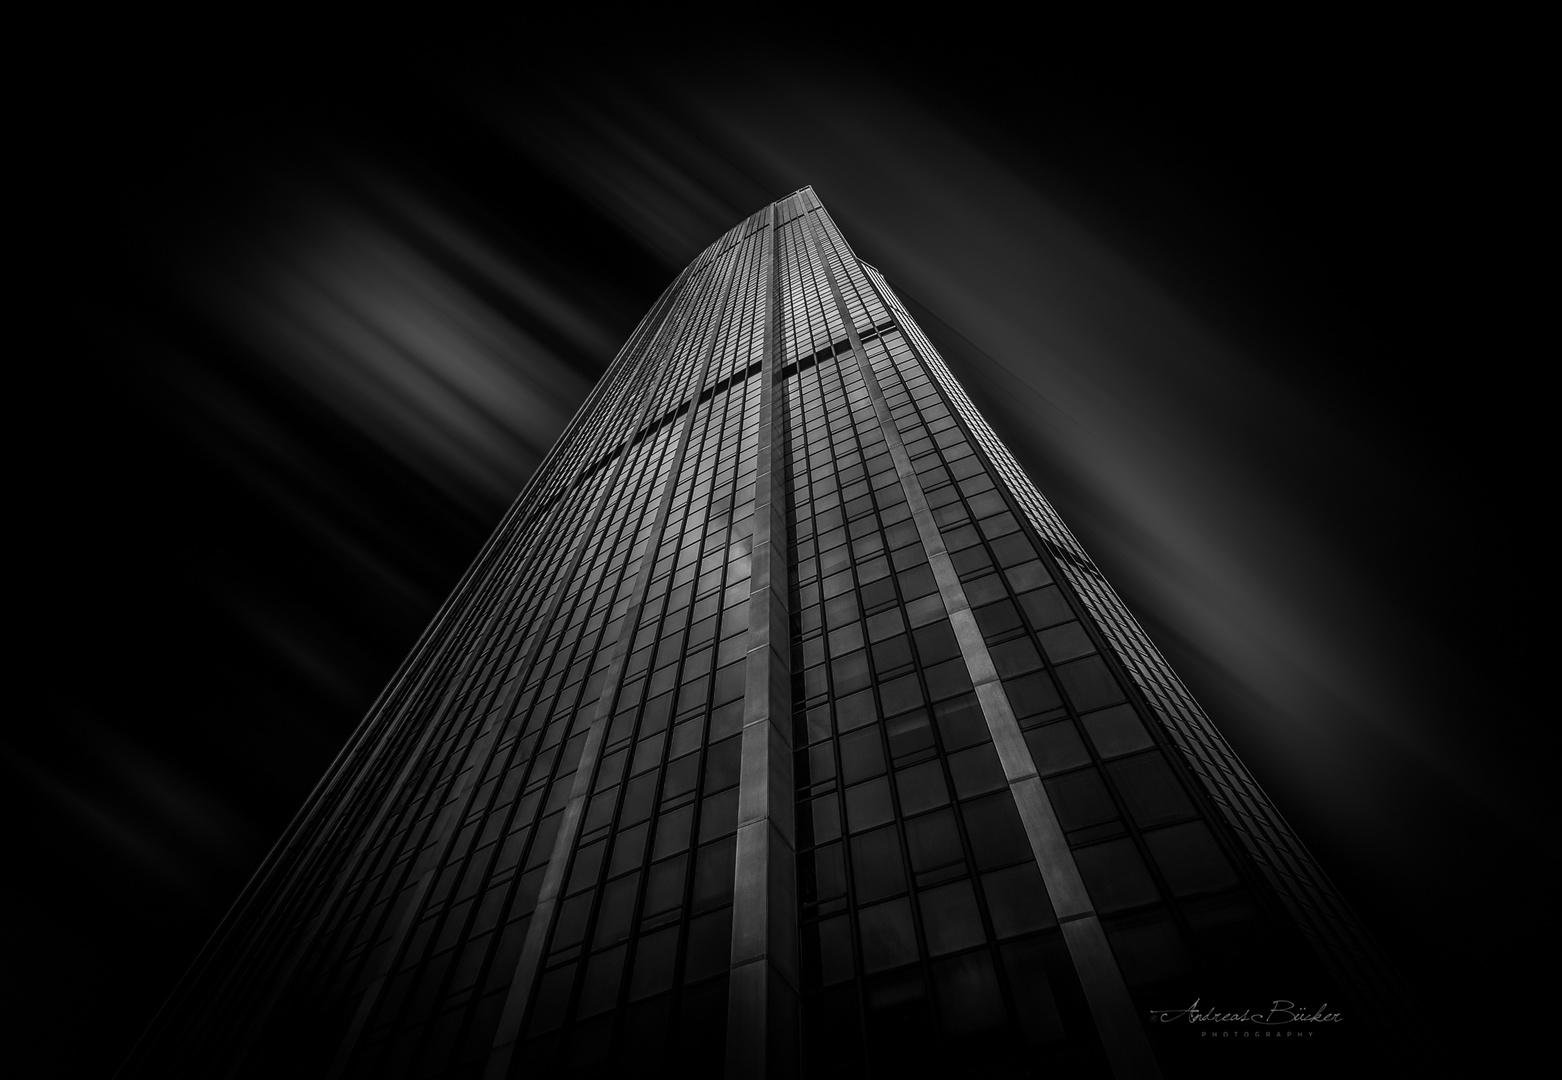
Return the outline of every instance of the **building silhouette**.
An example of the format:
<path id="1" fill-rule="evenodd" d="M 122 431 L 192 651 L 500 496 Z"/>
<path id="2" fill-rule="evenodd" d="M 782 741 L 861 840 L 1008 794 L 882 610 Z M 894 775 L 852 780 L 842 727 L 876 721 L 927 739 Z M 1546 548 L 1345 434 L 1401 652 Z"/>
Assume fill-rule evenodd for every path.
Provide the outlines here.
<path id="1" fill-rule="evenodd" d="M 809 187 L 745 219 L 693 260 L 647 314 L 127 1062 L 123 1076 L 336 1077 L 1030 1075 L 1305 1075 L 1328 1063 L 1403 1052 L 1396 984 L 1356 919 L 1053 510 L 985 422 L 879 273 L 856 258 Z M 1268 1012 L 1276 999 L 1341 1017 L 1274 1024 L 1188 1016 L 1188 1008 Z"/>

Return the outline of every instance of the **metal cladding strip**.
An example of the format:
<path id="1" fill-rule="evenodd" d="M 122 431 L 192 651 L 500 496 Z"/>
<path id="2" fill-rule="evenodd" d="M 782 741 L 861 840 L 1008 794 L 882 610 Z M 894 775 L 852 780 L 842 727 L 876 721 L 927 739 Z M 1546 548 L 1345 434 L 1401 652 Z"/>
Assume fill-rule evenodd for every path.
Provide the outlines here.
<path id="1" fill-rule="evenodd" d="M 664 490 L 651 529 L 646 533 L 647 545 L 623 625 L 629 629 L 615 642 L 609 667 L 604 671 L 603 690 L 590 723 L 578 766 L 514 974 L 501 1011 L 493 1045 L 483 1076 L 488 1080 L 500 1080 L 508 1075 L 543 959 L 543 953 L 593 783 L 595 768 L 620 686 L 621 679 L 655 568 L 657 548 L 668 518 L 699 407 L 699 398 L 720 335 L 721 317 L 732 298 L 732 286 L 741 260 L 739 251 L 734 251 L 717 317 L 711 321 L 699 376 L 692 384 L 689 409 L 685 414 Z M 642 415 L 630 432 L 638 431 L 645 419 Z M 733 248 L 740 248 L 746 239 L 740 237 Z M 656 397 L 647 393 L 646 406 Z"/>
<path id="2" fill-rule="evenodd" d="M 777 376 L 784 359 L 780 337 L 776 206 L 771 204 L 768 221 L 766 344 L 760 396 L 744 713 L 742 736 L 725 1074 L 733 1079 L 788 1075 L 795 1055 L 798 993 L 795 813 L 792 771 L 790 665 L 785 494 L 780 468 L 783 457 Z"/>
<path id="3" fill-rule="evenodd" d="M 467 617 L 467 625 L 458 628 L 449 651 L 460 659 L 455 677 L 433 711 L 425 715 L 421 732 L 396 779 L 386 790 L 390 793 L 401 789 L 467 680 L 477 648 L 468 647 L 492 635 L 512 595 L 536 560 L 522 560 L 507 576 L 490 571 L 471 603 L 479 609 Z M 244 1031 L 236 1043 L 236 1061 L 242 1061 L 261 1028 L 314 947 L 316 937 L 331 918 L 358 866 L 372 853 L 374 839 L 394 801 L 388 797 L 376 804 L 376 811 L 362 830 L 347 857 L 341 861 L 327 896 L 296 941 L 281 972 L 270 983 L 270 991 L 259 1006 L 244 1019 Z M 403 711 L 401 720 L 415 716 L 433 665 L 424 671 L 411 697 L 413 704 Z M 244 946 L 241 957 L 269 945 L 264 934 L 253 934 Z M 298 874 L 287 892 L 295 895 L 304 888 L 303 873 Z M 338 816 L 354 791 L 349 789 L 334 810 Z M 361 774 L 353 782 L 354 790 L 365 782 Z M 230 1074 L 240 1066 L 236 1063 L 229 1066 Z M 474 616 L 486 611 L 480 622 Z M 243 971 L 243 964 L 236 962 L 235 968 Z M 222 996 L 231 1000 L 232 993 Z"/>
<path id="4" fill-rule="evenodd" d="M 1151 736 L 1172 761 L 1184 761 L 1190 768 L 1177 770 L 1179 783 L 1209 821 L 1227 826 L 1212 831 L 1235 869 L 1281 922 L 1301 926 L 1309 947 L 1340 981 L 1363 995 L 1362 1006 L 1377 1009 L 1409 1035 L 1400 1036 L 1406 1056 L 1424 1060 L 1430 1033 L 1421 1020 L 1401 1004 L 1408 997 L 1387 959 L 1283 817 L 1228 745 L 1143 629 L 1038 490 L 1025 479 L 1022 490 L 1009 490 L 1018 518 L 1032 528 L 1040 541 L 1037 553 L 1081 615 L 1080 622 L 1141 713 Z M 992 473 L 1023 477 L 1012 454 L 975 410 L 969 398 L 878 270 L 858 260 L 875 292 L 905 332 L 906 339 L 940 391 L 973 448 Z M 1258 861 L 1271 862 L 1288 857 L 1297 880 L 1315 887 L 1316 917 L 1306 905 L 1292 905 L 1261 873 Z M 1240 822 L 1227 806 L 1244 798 L 1256 802 L 1268 827 L 1261 832 Z M 1200 737 L 1223 748 L 1219 761 L 1196 744 Z M 1160 683 L 1145 676 L 1146 663 L 1162 677 Z M 1285 855 L 1261 854 L 1272 846 Z M 1334 940 L 1331 927 L 1349 941 Z M 1136 648 L 1148 659 L 1135 660 Z"/>
<path id="5" fill-rule="evenodd" d="M 686 268 L 664 292 L 610 364 L 531 476 L 511 510 L 519 517 L 522 508 L 526 509 L 526 523 L 538 516 L 551 505 L 546 488 L 555 477 L 550 470 L 556 463 L 555 459 L 600 408 L 614 406 L 631 391 L 636 358 L 646 353 L 640 347 L 643 342 L 654 339 L 669 320 L 682 284 L 694 274 L 699 265 L 697 261 Z M 592 457 L 590 439 L 582 439 L 581 456 L 575 464 L 567 463 L 561 473 L 579 477 Z M 533 500 L 540 505 L 525 506 L 528 500 Z M 601 438 L 594 430 L 589 436 Z"/>
<path id="6" fill-rule="evenodd" d="M 493 585 L 487 578 L 501 549 L 500 543 L 515 527 L 517 516 L 514 508 L 468 569 L 370 710 L 255 874 L 120 1070 L 125 1075 L 133 1075 L 143 1054 L 150 1051 L 166 1021 L 179 1009 L 221 949 L 232 947 L 239 951 L 231 969 L 244 970 L 242 958 L 258 947 L 257 925 L 264 926 L 279 909 L 304 890 L 309 864 L 318 867 L 322 853 L 317 845 L 328 844 L 366 779 L 391 746 L 399 723 L 418 711 L 415 703 L 422 699 L 435 673 L 446 669 L 442 662 L 459 653 L 461 643 L 473 628 L 457 625 L 479 593 Z M 274 1002 L 275 996 L 250 1017 L 250 1024 L 264 1017 Z M 292 963 L 283 976 L 283 982 L 290 980 L 297 965 Z M 306 937 L 306 945 L 318 928 L 318 918 Z M 248 940 L 233 941 L 248 928 Z M 302 849 L 306 857 L 288 859 Z"/>
<path id="7" fill-rule="evenodd" d="M 1252 843 L 1254 834 L 1237 827 L 1212 799 L 1236 797 L 1219 789 L 1230 781 L 1211 778 L 1208 763 L 1190 745 L 1182 724 L 1193 723 L 1223 745 L 1223 740 L 1132 615 L 1043 496 L 1020 472 L 1012 454 L 975 410 L 968 396 L 878 270 L 858 259 L 871 286 L 904 333 L 906 341 L 949 407 L 951 415 L 990 474 L 1010 476 L 1012 486 L 1007 491 L 1017 518 L 1034 531 L 1038 553 L 1099 652 L 1142 715 L 1147 731 L 1171 761 L 1186 761 L 1192 768 L 1177 770 L 1180 787 L 1210 821 L 1227 825 Z M 1224 829 L 1215 828 L 1215 839 L 1261 901 L 1271 900 L 1278 916 L 1288 924 L 1295 919 L 1259 872 L 1248 850 Z M 1272 816 L 1277 833 L 1259 840 L 1302 846 L 1238 759 L 1230 755 L 1219 767 L 1242 779 Z M 1151 656 L 1168 686 L 1164 687 L 1145 677 L 1125 639 Z M 1361 976 L 1339 970 L 1335 962 L 1343 953 L 1321 945 L 1314 936 L 1309 945 L 1344 983 Z M 1322 883 L 1327 881 L 1310 855 L 1297 854 L 1298 872 L 1310 872 Z M 1166 696 L 1171 693 L 1193 719 L 1173 721 L 1166 710 L 1177 705 Z"/>
<path id="8" fill-rule="evenodd" d="M 290 853 L 317 838 L 331 836 L 357 788 L 390 743 L 391 731 L 405 714 L 404 703 L 420 697 L 433 670 L 454 639 L 450 628 L 504 548 L 506 540 L 526 524 L 522 516 L 530 495 L 602 396 L 594 391 L 571 418 L 501 522 L 469 566 L 356 729 L 269 852 L 115 1075 L 132 1075 L 139 1066 L 138 1059 L 155 1045 L 166 1022 L 177 1012 L 216 957 L 251 922 L 250 911 L 260 905 L 273 910 L 295 891 L 303 874 L 299 859 L 284 867 Z M 660 326 L 682 276 L 666 291 L 619 355 L 629 356 L 637 342 Z M 290 879 L 279 885 L 272 881 L 281 873 Z M 345 790 L 338 792 L 345 777 L 349 780 Z"/>
<path id="9" fill-rule="evenodd" d="M 389 701 L 395 688 L 409 679 L 422 651 L 431 646 L 443 625 L 479 591 L 482 577 L 537 515 L 527 509 L 528 497 L 538 489 L 602 397 L 611 380 L 606 374 L 568 423 L 558 440 L 553 444 L 478 555 L 442 607 L 369 713 L 371 717 Z M 672 310 L 677 289 L 669 287 L 614 360 L 623 359 L 632 366 L 640 342 L 658 336 Z M 363 763 L 345 793 L 333 804 L 329 819 L 318 832 L 327 836 L 348 802 L 362 783 L 370 762 Z M 324 788 L 336 783 L 345 766 L 345 749 L 317 788 L 301 817 L 316 810 Z M 425 661 L 414 686 L 402 700 L 416 700 L 435 666 Z M 381 737 L 371 750 L 370 759 L 384 752 L 390 741 Z M 365 724 L 354 738 L 354 746 L 365 738 L 371 725 Z M 523 575 L 532 559 L 525 559 L 516 569 L 517 581 Z M 673 285 L 680 284 L 693 268 L 693 263 Z M 550 507 L 543 513 L 550 513 L 557 507 Z"/>
<path id="10" fill-rule="evenodd" d="M 1039 553 L 1060 585 L 1067 585 L 1089 617 L 1081 620 L 1104 658 L 1145 702 L 1149 731 L 1163 749 L 1190 766 L 1180 776 L 1185 789 L 1209 819 L 1223 822 L 1242 842 L 1215 830 L 1217 841 L 1260 897 L 1275 895 L 1276 913 L 1304 927 L 1311 948 L 1345 985 L 1355 987 L 1406 1032 L 1404 1053 L 1418 1055 L 1430 1042 L 1424 1023 L 1401 1003 L 1410 997 L 1385 954 L 1281 813 L 1243 763 L 1134 616 L 1039 491 L 1031 484 L 1025 492 L 1012 492 L 1019 514 L 1045 541 L 1063 546 L 1062 556 L 1043 546 Z M 973 449 L 999 474 L 1019 471 L 1012 454 L 986 423 L 976 423 L 968 396 L 879 272 L 864 262 L 866 276 L 895 319 L 907 327 L 907 339 L 946 398 L 957 422 L 967 433 Z M 1259 859 L 1269 866 L 1286 865 L 1302 890 L 1274 886 L 1256 867 Z M 1244 824 L 1228 806 L 1251 800 L 1265 829 Z M 1278 896 L 1311 901 L 1290 906 Z M 1147 677 L 1148 666 L 1160 679 Z"/>
<path id="11" fill-rule="evenodd" d="M 937 584 L 1049 896 L 1052 903 L 1114 1075 L 1122 1079 L 1160 1077 L 1160 1071 L 1053 808 L 1047 796 L 989 652 L 861 340 L 851 318 L 815 216 L 822 208 L 806 214 L 808 229 L 848 335 L 857 364 L 872 401 Z"/>
<path id="12" fill-rule="evenodd" d="M 360 832 L 352 851 L 342 864 L 323 903 L 318 907 L 292 952 L 286 967 L 272 983 L 272 990 L 261 1007 L 254 1012 L 238 1045 L 237 1060 L 242 1061 L 265 1020 L 315 948 L 317 937 L 332 918 L 359 866 L 373 853 L 373 843 L 395 801 L 388 797 L 379 803 L 374 814 Z M 474 660 L 482 651 L 481 643 L 491 638 L 502 620 L 503 614 L 532 567 L 521 563 L 489 612 L 479 632 L 470 638 L 460 665 L 445 694 L 423 721 L 424 727 L 395 780 L 386 790 L 392 794 L 405 786 L 436 732 L 440 731 L 452 705 L 468 682 Z M 421 890 L 399 920 L 395 933 L 399 939 L 406 930 L 403 926 L 421 903 Z M 409 870 L 417 862 L 409 860 Z"/>
<path id="13" fill-rule="evenodd" d="M 1138 622 L 1034 485 L 1026 491 L 1009 493 L 1018 505 L 1019 517 L 1032 526 L 1044 542 L 1039 554 L 1045 563 L 1055 564 L 1054 578 L 1072 589 L 1079 606 L 1091 616 L 1080 621 L 1097 641 L 1099 651 L 1147 701 L 1151 717 L 1161 714 L 1149 728 L 1167 736 L 1163 744 L 1188 761 L 1197 780 L 1188 790 L 1199 801 L 1212 795 L 1230 801 L 1234 796 L 1229 789 L 1235 783 L 1271 817 L 1275 835 L 1258 835 L 1246 828 L 1238 830 L 1262 844 L 1282 847 L 1297 860 L 1297 878 L 1312 881 L 1322 895 L 1316 901 L 1322 910 L 1325 897 L 1341 909 L 1341 918 L 1360 934 L 1361 927 L 1300 840 L 1237 757 Z M 974 406 L 878 271 L 863 262 L 868 279 L 892 315 L 906 326 L 907 340 L 946 399 L 956 421 L 966 433 L 972 447 L 999 474 L 1019 471 L 1010 451 L 986 424 L 973 421 Z M 1211 760 L 1187 732 L 1193 726 L 1206 738 L 1224 748 L 1219 760 Z M 1134 659 L 1135 649 L 1148 656 L 1165 685 L 1145 677 L 1143 664 Z M 1248 856 L 1232 844 L 1227 852 L 1245 862 Z M 1048 548 L 1057 543 L 1064 547 L 1064 558 Z M 1212 805 L 1209 814 L 1220 816 Z"/>
<path id="14" fill-rule="evenodd" d="M 420 862 L 423 866 L 406 899 L 395 901 L 401 910 L 391 933 L 396 946 L 382 953 L 380 969 L 371 973 L 371 978 L 327 1076 L 333 1078 L 340 1075 L 349 1062 L 365 1026 L 402 957 L 402 953 L 423 911 L 428 892 L 444 867 L 475 795 L 496 751 L 522 680 L 514 679 L 505 694 L 506 699 L 490 714 L 491 720 L 467 752 L 466 762 L 477 762 L 476 766 L 460 769 L 418 854 L 409 861 L 409 875 Z M 612 480 L 604 486 L 565 572 L 556 579 L 561 584 L 540 626 L 551 626 L 568 592 L 567 586 L 596 536 L 597 526 L 615 488 Z M 488 626 L 483 640 L 490 640 L 500 618 L 509 611 L 520 583 L 519 576 Z M 517 671 L 530 670 L 546 634 L 540 633 Z M 465 683 L 470 668 L 487 650 L 480 645 L 470 650 L 459 682 Z M 432 844 L 438 849 L 431 859 L 421 855 Z M 623 454 L 619 465 L 630 456 Z"/>
<path id="15" fill-rule="evenodd" d="M 230 1073 L 246 1058 L 248 1047 L 259 1033 L 262 1023 L 281 998 L 312 947 L 316 937 L 331 914 L 353 875 L 349 871 L 338 874 L 324 903 L 319 906 L 279 977 L 273 980 L 270 994 L 249 1020 L 245 1034 L 238 1043 Z M 451 684 L 439 706 L 425 721 L 417 743 L 406 757 L 402 770 L 387 791 L 394 792 L 404 787 L 440 725 L 439 721 L 465 681 L 465 676 L 481 650 L 472 647 L 464 656 L 460 675 Z M 567 571 L 558 578 L 561 584 L 542 625 L 550 624 L 566 591 L 565 586 L 576 569 L 615 484 L 611 482 L 603 485 L 591 514 L 591 524 L 581 531 L 581 538 Z M 388 797 L 379 803 L 373 818 L 360 833 L 348 866 L 362 861 L 395 800 Z M 519 569 L 507 593 L 504 602 L 491 609 L 482 631 L 482 638 L 487 638 L 504 615 L 514 589 L 522 579 Z M 669 304 L 661 311 L 657 325 L 650 333 L 653 345 L 646 347 L 647 354 L 669 325 L 681 325 L 681 321 L 668 318 L 673 305 Z M 355 1040 L 365 1011 L 360 1010 L 344 1043 L 344 1050 Z M 644 422 L 648 400 L 643 404 L 632 433 Z M 620 455 L 614 466 L 616 476 L 626 455 Z M 398 937 L 412 924 L 403 915 L 406 926 L 398 927 Z M 422 892 L 417 898 L 421 904 Z"/>
<path id="16" fill-rule="evenodd" d="M 493 718 L 468 752 L 465 760 L 479 762 L 476 767 L 462 769 L 424 842 L 438 845 L 438 853 L 431 861 L 414 858 L 411 865 L 424 862 L 423 869 L 401 909 L 391 937 L 400 944 L 384 953 L 380 970 L 373 974 L 328 1075 L 335 1078 L 347 1065 L 364 1028 L 380 998 L 422 911 L 428 892 L 442 871 L 478 788 L 478 781 L 489 768 L 523 680 L 516 678 L 489 715 Z M 537 625 L 545 629 L 552 624 L 565 598 L 568 587 L 596 533 L 597 525 L 610 502 L 618 477 L 629 459 L 628 448 L 648 416 L 651 398 L 647 394 L 614 462 L 613 472 L 601 490 L 579 542 L 564 572 L 556 578 L 560 589 Z M 484 640 L 491 638 L 496 622 L 510 611 L 523 576 L 519 572 L 485 631 Z M 523 673 L 532 669 L 547 635 L 540 631 L 524 658 L 511 669 Z M 457 684 L 465 683 L 471 665 L 486 651 L 480 647 L 470 650 Z M 672 324 L 661 318 L 651 332 L 653 347 L 663 327 Z M 663 317 L 673 307 L 669 292 L 658 306 Z M 544 548 L 537 544 L 524 561 L 529 564 Z M 550 514 L 568 504 L 560 501 L 547 510 Z M 432 732 L 433 725 L 424 734 L 425 743 Z M 448 696 L 439 715 L 450 705 Z"/>

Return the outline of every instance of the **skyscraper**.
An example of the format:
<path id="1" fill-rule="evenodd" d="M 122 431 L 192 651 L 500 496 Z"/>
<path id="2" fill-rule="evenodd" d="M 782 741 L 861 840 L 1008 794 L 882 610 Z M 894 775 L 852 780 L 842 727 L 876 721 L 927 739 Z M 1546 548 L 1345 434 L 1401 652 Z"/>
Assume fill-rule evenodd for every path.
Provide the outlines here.
<path id="1" fill-rule="evenodd" d="M 931 1064 L 958 1075 L 1148 1076 L 1249 1066 L 1248 1051 L 1222 1042 L 1282 1035 L 1297 1044 L 1264 1059 L 1271 1075 L 1341 1049 L 1340 1030 L 1386 1029 L 1397 1007 L 1391 978 L 1354 917 L 1075 540 L 985 422 L 879 273 L 856 257 L 807 187 L 745 219 L 691 262 L 647 314 L 147 1034 L 127 1072 L 161 1076 L 893 1075 Z M 1277 999 L 1314 1018 L 1276 1025 L 1188 1015 L 1192 1009 L 1268 1013 Z"/>

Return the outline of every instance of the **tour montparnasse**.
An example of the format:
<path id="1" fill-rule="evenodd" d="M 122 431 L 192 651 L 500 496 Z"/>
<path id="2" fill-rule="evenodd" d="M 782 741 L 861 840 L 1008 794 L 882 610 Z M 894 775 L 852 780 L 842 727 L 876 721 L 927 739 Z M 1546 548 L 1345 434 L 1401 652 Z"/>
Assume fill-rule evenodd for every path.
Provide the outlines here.
<path id="1" fill-rule="evenodd" d="M 142 1077 L 1081 1076 L 1274 1075 L 1399 1051 L 1401 1002 L 1394 978 L 1353 914 L 1080 546 L 995 435 L 877 270 L 857 259 L 809 187 L 744 219 L 693 260 L 645 316 L 137 1047 L 121 1075 Z M 1270 1026 L 1189 1016 L 1269 1008 L 1276 998 L 1330 1011 L 1336 1022 Z M 1295 1042 L 1253 1058 L 1257 1038 Z"/>

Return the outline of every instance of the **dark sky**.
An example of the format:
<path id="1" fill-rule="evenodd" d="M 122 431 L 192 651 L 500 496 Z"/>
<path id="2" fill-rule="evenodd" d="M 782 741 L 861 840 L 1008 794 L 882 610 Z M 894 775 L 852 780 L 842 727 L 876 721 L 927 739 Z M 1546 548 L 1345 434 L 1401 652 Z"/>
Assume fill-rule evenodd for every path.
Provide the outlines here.
<path id="1" fill-rule="evenodd" d="M 19 1042 L 62 1075 L 106 1075 L 123 1056 L 636 321 L 681 266 L 743 214 L 811 182 L 859 254 L 886 273 L 1004 437 L 1438 1018 L 1516 1005 L 1521 964 L 1547 943 L 1534 867 L 1552 851 L 1543 792 L 1551 708 L 1537 707 L 1540 651 L 1525 629 L 1543 571 L 1539 548 L 1538 352 L 1514 336 L 1520 238 L 1534 226 L 1522 199 L 1525 149 L 1494 119 L 1518 88 L 1449 63 L 1449 42 L 1406 41 L 1396 29 L 1223 28 L 1247 44 L 1183 29 L 1194 42 L 1052 32 L 940 34 L 913 48 L 896 34 L 791 19 L 691 45 L 663 26 L 612 43 L 524 24 L 383 33 L 211 26 L 199 48 L 169 27 L 120 26 L 71 48 L 25 122 L 24 273 L 19 436 L 22 670 L 37 703 L 6 726 L 3 767 L 23 825 L 18 873 L 6 884 L 7 990 L 29 1018 Z M 1460 1046 L 1522 1036 L 1510 1024 L 1459 1015 L 1444 1027 Z M 767 46 L 785 35 L 810 44 L 783 60 Z"/>

